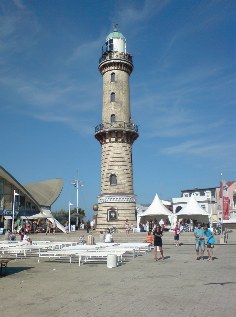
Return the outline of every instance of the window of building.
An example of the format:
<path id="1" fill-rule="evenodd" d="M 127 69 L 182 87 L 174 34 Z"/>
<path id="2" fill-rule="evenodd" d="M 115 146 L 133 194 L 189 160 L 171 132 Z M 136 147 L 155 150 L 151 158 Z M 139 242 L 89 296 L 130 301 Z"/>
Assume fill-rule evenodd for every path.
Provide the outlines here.
<path id="1" fill-rule="evenodd" d="M 178 206 L 175 211 L 175 213 L 177 213 L 183 208 L 180 206 Z"/>
<path id="2" fill-rule="evenodd" d="M 209 191 L 205 191 L 205 195 L 207 198 L 211 198 L 211 192 Z"/>
<path id="3" fill-rule="evenodd" d="M 113 91 L 111 94 L 111 102 L 115 102 L 115 93 Z"/>
<path id="4" fill-rule="evenodd" d="M 0 194 L 4 194 L 4 180 L 2 179 L 0 179 Z"/>
<path id="5" fill-rule="evenodd" d="M 112 207 L 108 209 L 107 212 L 107 221 L 113 221 L 117 220 L 117 208 Z"/>
<path id="6" fill-rule="evenodd" d="M 111 82 L 115 82 L 115 73 L 113 73 L 115 72 L 111 73 Z"/>
<path id="7" fill-rule="evenodd" d="M 113 43 L 113 39 L 108 39 L 110 40 L 106 41 L 105 46 L 106 44 L 106 51 L 113 51 L 113 46 L 114 48 Z"/>
<path id="8" fill-rule="evenodd" d="M 112 114 L 111 117 L 111 124 L 115 123 L 116 122 L 116 118 L 115 114 Z"/>
<path id="9" fill-rule="evenodd" d="M 183 197 L 189 197 L 189 193 L 185 193 L 184 192 Z"/>
<path id="10" fill-rule="evenodd" d="M 112 186 L 117 185 L 117 176 L 115 174 L 111 174 L 110 177 L 110 185 L 114 185 Z"/>

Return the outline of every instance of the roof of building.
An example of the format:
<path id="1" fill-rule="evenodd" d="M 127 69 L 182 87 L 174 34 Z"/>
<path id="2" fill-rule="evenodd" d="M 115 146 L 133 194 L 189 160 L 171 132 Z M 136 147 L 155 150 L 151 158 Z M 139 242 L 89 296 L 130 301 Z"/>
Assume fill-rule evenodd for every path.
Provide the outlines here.
<path id="1" fill-rule="evenodd" d="M 24 185 L 24 186 L 28 191 L 37 201 L 41 206 L 51 206 L 56 200 L 60 194 L 62 190 L 63 184 L 63 180 L 61 179 L 51 179 L 49 180 L 35 183 Z"/>
<path id="2" fill-rule="evenodd" d="M 22 192 L 22 194 L 26 195 L 27 196 L 38 206 L 39 206 L 38 202 L 36 200 L 27 190 L 23 185 L 19 182 L 5 169 L 1 166 L 0 167 L 0 177 L 1 177 L 6 180 L 13 185 L 14 185 L 14 187 Z"/>
<path id="3" fill-rule="evenodd" d="M 21 193 L 31 198 L 34 203 L 39 206 L 45 206 L 49 207 L 53 204 L 60 194 L 62 190 L 63 184 L 63 180 L 61 179 L 51 179 L 46 181 L 35 183 L 24 185 L 23 185 L 18 181 L 6 170 L 1 166 L 0 167 L 0 177 L 6 179 L 9 183 L 13 184 L 16 189 L 20 190 Z"/>
<path id="4" fill-rule="evenodd" d="M 219 187 L 219 186 L 217 187 L 211 187 L 199 188 L 187 189 L 181 190 L 182 194 L 184 192 L 191 192 L 202 191 L 213 190 L 211 191 L 217 190 L 215 189 Z"/>

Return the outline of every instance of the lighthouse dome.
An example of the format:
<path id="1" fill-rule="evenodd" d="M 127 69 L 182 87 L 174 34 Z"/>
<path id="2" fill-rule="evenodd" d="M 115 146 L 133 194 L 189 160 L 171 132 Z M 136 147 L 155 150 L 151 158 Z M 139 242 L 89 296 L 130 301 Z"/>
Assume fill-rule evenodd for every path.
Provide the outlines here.
<path id="1" fill-rule="evenodd" d="M 106 38 L 106 41 L 110 39 L 124 39 L 125 41 L 125 38 L 122 33 L 121 33 L 117 31 L 115 31 L 111 32 Z"/>
<path id="2" fill-rule="evenodd" d="M 126 40 L 122 33 L 118 32 L 116 28 L 116 26 L 113 31 L 106 37 L 105 50 L 108 51 L 113 52 L 117 52 L 126 53 Z"/>

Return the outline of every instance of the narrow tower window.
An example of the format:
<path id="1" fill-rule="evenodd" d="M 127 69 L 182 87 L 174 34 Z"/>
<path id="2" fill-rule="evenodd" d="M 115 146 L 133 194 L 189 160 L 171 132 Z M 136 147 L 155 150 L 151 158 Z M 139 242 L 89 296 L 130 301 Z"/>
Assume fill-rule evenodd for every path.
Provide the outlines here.
<path id="1" fill-rule="evenodd" d="M 113 91 L 111 94 L 111 102 L 115 102 L 115 93 Z"/>
<path id="2" fill-rule="evenodd" d="M 111 117 L 111 124 L 115 123 L 116 122 L 116 118 L 115 114 L 112 114 Z"/>
<path id="3" fill-rule="evenodd" d="M 111 82 L 115 82 L 115 73 L 111 73 Z"/>
<path id="4" fill-rule="evenodd" d="M 111 174 L 110 177 L 110 185 L 117 185 L 117 176 L 115 174 Z"/>

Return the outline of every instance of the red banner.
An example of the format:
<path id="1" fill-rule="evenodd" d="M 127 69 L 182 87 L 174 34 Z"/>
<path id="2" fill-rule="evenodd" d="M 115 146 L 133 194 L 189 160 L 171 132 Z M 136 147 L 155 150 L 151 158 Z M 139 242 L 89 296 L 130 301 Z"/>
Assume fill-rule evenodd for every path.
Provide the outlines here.
<path id="1" fill-rule="evenodd" d="M 227 197 L 223 196 L 223 220 L 229 220 L 230 218 L 230 201 L 229 197 Z"/>

